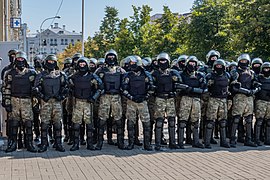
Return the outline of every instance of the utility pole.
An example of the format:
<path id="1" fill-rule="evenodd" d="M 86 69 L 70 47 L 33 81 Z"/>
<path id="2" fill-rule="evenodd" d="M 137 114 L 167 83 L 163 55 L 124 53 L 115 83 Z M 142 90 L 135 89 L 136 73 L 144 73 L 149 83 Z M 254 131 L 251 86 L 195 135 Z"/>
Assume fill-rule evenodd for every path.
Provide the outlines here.
<path id="1" fill-rule="evenodd" d="M 84 0 L 82 0 L 82 56 L 84 56 Z"/>

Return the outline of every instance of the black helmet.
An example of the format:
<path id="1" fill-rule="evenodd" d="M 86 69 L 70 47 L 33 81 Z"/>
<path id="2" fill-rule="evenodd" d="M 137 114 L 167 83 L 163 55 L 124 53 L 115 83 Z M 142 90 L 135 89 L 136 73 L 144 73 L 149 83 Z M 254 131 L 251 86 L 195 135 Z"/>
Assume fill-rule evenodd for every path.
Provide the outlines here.
<path id="1" fill-rule="evenodd" d="M 196 56 L 189 56 L 185 64 L 186 68 L 189 72 L 193 72 L 197 70 L 198 62 L 198 60 Z M 195 62 L 195 64 L 193 65 L 189 62 Z"/>
<path id="2" fill-rule="evenodd" d="M 207 54 L 206 57 L 207 66 L 208 64 L 211 68 L 213 65 L 214 61 L 219 58 L 220 58 L 220 53 L 218 51 L 214 50 L 210 50 Z M 216 59 L 214 60 L 211 60 L 212 57 L 216 57 Z"/>
<path id="3" fill-rule="evenodd" d="M 237 58 L 238 66 L 242 69 L 247 69 L 251 61 L 249 54 L 244 53 L 246 54 L 242 54 Z M 242 60 L 244 60 L 247 62 L 242 62 Z"/>
<path id="4" fill-rule="evenodd" d="M 105 63 L 110 66 L 114 66 L 118 64 L 117 59 L 118 61 L 118 56 L 115 50 L 112 49 L 108 51 L 105 53 Z"/>
<path id="5" fill-rule="evenodd" d="M 75 66 L 77 62 L 77 60 L 81 57 L 82 57 L 81 53 L 75 53 L 72 57 L 72 66 Z"/>
<path id="6" fill-rule="evenodd" d="M 33 60 L 34 64 L 34 68 L 42 68 L 43 64 L 43 60 L 41 56 L 40 55 L 36 55 Z"/>
<path id="7" fill-rule="evenodd" d="M 72 62 L 72 58 L 68 57 L 64 59 L 64 64 L 71 64 Z"/>
<path id="8" fill-rule="evenodd" d="M 79 71 L 79 72 L 86 73 L 89 69 L 89 59 L 87 58 L 82 56 L 82 57 L 79 58 L 76 64 L 76 69 L 80 70 Z M 85 65 L 84 66 L 80 66 L 80 62 L 81 63 L 84 62 L 85 62 Z"/>
<path id="9" fill-rule="evenodd" d="M 13 63 L 15 59 L 16 54 L 18 51 L 16 49 L 12 49 L 8 51 L 8 55 L 10 63 Z"/>
<path id="10" fill-rule="evenodd" d="M 255 73 L 255 74 L 259 74 L 261 70 L 261 68 L 260 68 L 263 63 L 262 59 L 260 58 L 255 58 L 251 61 L 251 65 L 252 69 Z"/>
<path id="11" fill-rule="evenodd" d="M 222 59 L 218 59 L 214 62 L 213 67 L 213 69 L 216 73 L 220 75 L 224 73 L 226 69 L 226 64 L 224 60 Z"/>
<path id="12" fill-rule="evenodd" d="M 18 51 L 15 56 L 15 62 L 14 60 L 15 67 L 19 69 L 19 70 L 23 70 L 24 68 L 28 66 L 27 60 L 27 56 L 25 52 L 23 51 Z"/>
<path id="13" fill-rule="evenodd" d="M 104 66 L 105 62 L 105 59 L 103 58 L 99 58 L 97 61 L 97 67 L 99 67 Z"/>
<path id="14" fill-rule="evenodd" d="M 270 75 L 270 63 L 268 62 L 264 62 L 261 67 L 261 72 L 265 77 L 269 77 Z"/>
<path id="15" fill-rule="evenodd" d="M 170 67 L 170 55 L 169 57 L 168 53 L 163 52 L 161 53 L 157 56 L 157 58 L 158 64 L 160 69 L 164 70 Z"/>
<path id="16" fill-rule="evenodd" d="M 45 61 L 44 66 L 44 68 L 50 71 L 54 70 L 58 68 L 57 63 L 57 59 L 56 55 L 52 54 L 48 54 L 50 55 L 47 55 L 44 61 Z"/>

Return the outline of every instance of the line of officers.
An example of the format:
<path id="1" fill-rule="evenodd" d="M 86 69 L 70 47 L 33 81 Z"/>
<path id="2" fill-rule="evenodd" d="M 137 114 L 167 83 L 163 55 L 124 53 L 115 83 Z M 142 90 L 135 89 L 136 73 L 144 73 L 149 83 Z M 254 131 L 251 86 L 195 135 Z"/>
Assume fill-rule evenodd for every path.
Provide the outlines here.
<path id="1" fill-rule="evenodd" d="M 163 134 L 164 123 L 168 123 L 169 149 L 184 149 L 184 142 L 195 148 L 211 148 L 211 144 L 218 144 L 212 135 L 220 136 L 220 146 L 225 148 L 236 147 L 237 142 L 243 142 L 245 146 L 255 147 L 270 143 L 270 62 L 263 62 L 259 57 L 251 60 L 249 54 L 242 54 L 238 57 L 237 62 L 225 62 L 218 51 L 212 49 L 206 56 L 206 65 L 194 56 L 181 55 L 178 59 L 171 61 L 168 53 L 162 52 L 153 60 L 148 57 L 142 59 L 138 56 L 129 56 L 122 60 L 119 66 L 117 53 L 113 50 L 106 51 L 105 58 L 96 59 L 83 57 L 78 52 L 71 58 L 65 58 L 63 71 L 59 69 L 57 57 L 51 53 L 44 59 L 35 56 L 33 68 L 27 62 L 26 52 L 11 50 L 8 53 L 10 61 L 9 65 L 3 69 L 1 76 L 3 80 L 2 95 L 2 106 L 7 110 L 7 129 L 8 143 L 6 152 L 11 152 L 24 146 L 29 152 L 46 152 L 49 145 L 48 136 L 54 140 L 53 146 L 57 151 L 64 152 L 65 150 L 62 144 L 62 121 L 64 125 L 65 142 L 72 146 L 69 151 L 77 151 L 81 145 L 86 145 L 87 150 L 102 150 L 104 131 L 107 130 L 108 144 L 117 145 L 119 149 L 130 150 L 136 145 L 142 145 L 138 139 L 139 133 L 138 120 L 141 120 L 143 129 L 143 145 L 145 150 L 149 151 L 153 150 L 151 143 L 154 135 L 155 141 L 154 149 L 158 151 L 162 149 L 162 145 L 167 144 Z M 38 147 L 33 146 L 33 130 L 35 134 L 35 141 L 42 140 Z M 128 136 L 128 145 L 124 141 L 125 126 L 127 126 Z M 112 141 L 112 135 L 114 128 L 117 134 L 117 142 Z M 253 127 L 253 113 L 257 119 Z M 199 142 L 202 137 L 203 143 Z M 226 138 L 231 139 L 228 143 Z"/>

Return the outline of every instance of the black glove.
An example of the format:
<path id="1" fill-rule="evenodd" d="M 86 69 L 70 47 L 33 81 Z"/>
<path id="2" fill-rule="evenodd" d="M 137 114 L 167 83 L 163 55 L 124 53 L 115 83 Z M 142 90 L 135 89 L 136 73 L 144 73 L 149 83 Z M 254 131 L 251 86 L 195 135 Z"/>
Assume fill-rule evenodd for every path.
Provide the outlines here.
<path id="1" fill-rule="evenodd" d="M 236 89 L 240 89 L 241 87 L 241 83 L 239 82 L 234 83 L 233 85 Z"/>
<path id="2" fill-rule="evenodd" d="M 144 97 L 138 97 L 134 99 L 134 102 L 138 103 L 142 103 L 145 99 Z"/>
<path id="3" fill-rule="evenodd" d="M 5 109 L 7 112 L 12 112 L 12 105 L 10 104 L 11 105 L 7 105 L 6 104 Z"/>
<path id="4" fill-rule="evenodd" d="M 187 93 L 190 93 L 193 89 L 193 88 L 189 86 L 186 90 Z"/>
<path id="5" fill-rule="evenodd" d="M 65 98 L 64 97 L 60 95 L 56 95 L 58 96 L 55 96 L 55 98 L 57 101 L 61 101 Z"/>
<path id="6" fill-rule="evenodd" d="M 93 103 L 93 105 L 96 101 L 97 100 L 92 97 L 90 97 L 86 100 L 90 103 Z"/>
<path id="7" fill-rule="evenodd" d="M 5 107 L 6 105 L 5 100 L 2 100 L 1 105 L 2 103 L 2 107 Z"/>
<path id="8" fill-rule="evenodd" d="M 43 98 L 42 99 L 46 102 L 48 102 L 50 98 L 49 96 L 43 96 Z"/>

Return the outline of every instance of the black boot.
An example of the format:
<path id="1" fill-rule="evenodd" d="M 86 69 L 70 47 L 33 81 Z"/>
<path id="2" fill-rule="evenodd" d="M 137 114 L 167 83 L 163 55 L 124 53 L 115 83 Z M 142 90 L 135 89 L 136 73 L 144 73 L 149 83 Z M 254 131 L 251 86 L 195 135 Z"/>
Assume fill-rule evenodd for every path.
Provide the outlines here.
<path id="1" fill-rule="evenodd" d="M 30 120 L 27 121 L 26 120 L 24 124 L 25 128 L 25 134 L 24 134 L 26 137 L 26 143 L 25 141 L 27 151 L 31 152 L 35 152 L 33 153 L 37 152 L 37 151 L 33 145 L 33 132 L 32 125 L 32 121 L 28 121 Z"/>
<path id="2" fill-rule="evenodd" d="M 187 122 L 186 127 L 186 135 L 185 144 L 189 144 L 192 145 L 192 141 L 193 141 L 191 137 L 191 132 L 192 134 L 191 127 L 191 123 L 189 122 Z"/>
<path id="3" fill-rule="evenodd" d="M 205 123 L 207 119 L 206 116 L 203 116 L 201 122 L 200 120 L 199 131 L 199 139 L 202 139 L 204 137 L 205 127 Z"/>
<path id="4" fill-rule="evenodd" d="M 99 125 L 98 132 L 97 143 L 95 149 L 96 150 L 101 150 L 103 145 L 103 139 L 104 131 L 106 123 L 106 121 L 100 120 L 99 121 Z"/>
<path id="5" fill-rule="evenodd" d="M 258 146 L 262 146 L 260 139 L 261 135 L 260 136 L 261 130 L 261 129 L 263 122 L 263 118 L 258 118 L 256 119 L 255 128 L 255 144 Z"/>
<path id="6" fill-rule="evenodd" d="M 208 149 L 211 149 L 212 148 L 210 143 L 212 135 L 214 125 L 214 121 L 208 120 L 207 120 L 205 124 L 205 128 L 204 139 L 204 147 Z"/>
<path id="7" fill-rule="evenodd" d="M 169 133 L 169 148 L 172 149 L 179 149 L 179 147 L 176 143 L 175 136 L 175 117 L 168 117 L 169 129 L 168 127 Z"/>
<path id="8" fill-rule="evenodd" d="M 62 115 L 63 119 L 63 123 L 64 135 L 65 136 L 63 141 L 66 142 L 68 142 L 69 138 L 68 125 L 68 116 L 66 112 L 63 112 L 63 117 Z M 64 107 L 63 107 L 63 111 L 65 111 L 67 110 L 64 110 L 66 108 Z"/>
<path id="9" fill-rule="evenodd" d="M 112 139 L 112 133 L 113 135 L 112 128 L 112 123 L 113 119 L 111 118 L 110 117 L 107 121 L 107 143 L 110 145 L 115 145 L 115 143 Z"/>
<path id="10" fill-rule="evenodd" d="M 245 139 L 244 146 L 257 147 L 257 145 L 256 144 L 252 142 L 252 116 L 254 115 L 250 115 L 246 117 L 245 116 L 246 125 L 245 123 L 246 131 L 246 135 Z"/>
<path id="11" fill-rule="evenodd" d="M 116 120 L 117 132 L 117 142 L 118 148 L 123 150 L 126 149 L 124 142 L 124 128 L 122 127 L 122 123 L 121 118 L 120 120 Z"/>
<path id="12" fill-rule="evenodd" d="M 219 139 L 219 125 L 218 120 L 215 121 L 214 132 L 214 139 Z M 215 141 L 216 143 L 217 145 L 217 141 Z M 212 142 L 211 144 L 213 144 Z"/>
<path id="13" fill-rule="evenodd" d="M 184 146 L 184 129 L 186 126 L 186 121 L 182 120 L 181 119 L 178 123 L 178 145 L 180 149 L 185 149 Z"/>
<path id="14" fill-rule="evenodd" d="M 153 150 L 151 146 L 150 140 L 151 138 L 150 139 L 151 132 L 150 134 L 151 128 L 151 123 L 149 122 L 143 122 L 143 128 L 144 144 L 144 150 L 151 151 Z"/>
<path id="15" fill-rule="evenodd" d="M 164 119 L 162 118 L 158 118 L 156 119 L 155 128 L 155 150 L 159 151 L 161 148 L 161 143 L 162 133 L 162 129 L 164 121 Z"/>
<path id="16" fill-rule="evenodd" d="M 6 153 L 16 151 L 17 147 L 17 138 L 18 130 L 19 122 L 16 120 L 8 120 L 9 122 L 8 121 L 9 129 L 9 135 L 8 140 L 9 138 L 8 142 L 9 141 L 7 149 L 5 151 Z"/>
<path id="17" fill-rule="evenodd" d="M 59 151 L 60 152 L 65 152 L 65 150 L 63 146 L 62 145 L 62 133 L 61 135 L 62 127 L 61 122 L 55 122 L 53 126 L 53 128 L 55 132 L 55 143 L 56 145 L 55 150 Z"/>
<path id="18" fill-rule="evenodd" d="M 194 121 L 191 125 L 191 127 L 193 134 L 193 142 L 192 147 L 199 148 L 204 148 L 204 145 L 199 142 L 199 138 L 198 125 L 198 121 L 195 122 Z"/>
<path id="19" fill-rule="evenodd" d="M 135 130 L 134 128 L 135 132 L 135 136 L 133 137 L 135 137 L 134 144 L 138 146 L 142 146 L 144 144 L 140 142 L 139 137 L 139 126 L 138 121 L 139 123 L 139 118 L 137 117 L 135 125 Z"/>
<path id="20" fill-rule="evenodd" d="M 85 136 L 85 124 L 84 121 L 81 125 L 80 130 L 80 145 L 86 145 Z"/>
<path id="21" fill-rule="evenodd" d="M 242 118 L 239 120 L 238 129 L 237 142 L 242 143 L 244 143 L 245 139 L 245 129 L 243 121 L 243 118 Z"/>
<path id="22" fill-rule="evenodd" d="M 39 113 L 34 113 L 33 115 L 34 119 L 33 122 L 34 120 L 34 129 L 35 137 L 34 141 L 37 142 L 39 142 L 40 134 L 40 122 Z"/>
<path id="23" fill-rule="evenodd" d="M 72 148 L 71 146 L 70 151 L 74 151 L 79 150 L 79 143 L 80 129 L 81 125 L 78 123 L 73 123 L 73 129 L 72 127 L 73 131 L 73 143 L 74 141 Z"/>
<path id="24" fill-rule="evenodd" d="M 127 147 L 128 150 L 130 150 L 134 148 L 135 131 L 135 125 L 133 121 L 128 119 L 127 123 L 128 135 L 128 139 L 129 143 Z"/>
<path id="25" fill-rule="evenodd" d="M 234 116 L 232 120 L 231 130 L 230 141 L 230 147 L 235 148 L 236 148 L 236 131 L 238 127 L 238 124 L 240 120 L 240 116 L 236 115 L 238 116 Z"/>
<path id="26" fill-rule="evenodd" d="M 266 122 L 266 132 L 264 144 L 266 145 L 270 145 L 270 119 L 267 119 Z"/>
<path id="27" fill-rule="evenodd" d="M 219 121 L 220 129 L 219 127 L 220 131 L 220 145 L 221 147 L 230 148 L 230 146 L 228 142 L 226 140 L 226 121 L 227 120 L 223 119 Z"/>
<path id="28" fill-rule="evenodd" d="M 41 152 L 39 153 L 47 151 L 48 143 L 48 135 L 47 137 L 48 131 L 48 125 L 46 123 L 42 122 L 41 125 L 41 143 L 39 147 L 38 152 Z"/>
<path id="29" fill-rule="evenodd" d="M 19 121 L 18 132 L 17 149 L 18 148 L 19 149 L 23 149 L 24 147 L 23 140 L 23 138 L 25 143 L 25 136 L 23 136 L 24 128 L 24 123 L 21 121 Z"/>
<path id="30" fill-rule="evenodd" d="M 151 121 L 150 124 L 150 144 L 152 144 L 153 134 L 155 122 L 153 121 Z"/>
<path id="31" fill-rule="evenodd" d="M 90 150 L 95 150 L 95 148 L 93 144 L 93 137 L 94 127 L 92 123 L 90 124 L 86 124 L 87 141 L 87 149 Z"/>
<path id="32" fill-rule="evenodd" d="M 73 133 L 74 132 L 73 129 L 72 115 L 69 115 L 67 116 L 68 120 L 67 118 L 68 124 L 68 130 L 69 138 L 67 142 L 68 145 L 72 145 L 73 143 L 74 136 Z"/>

